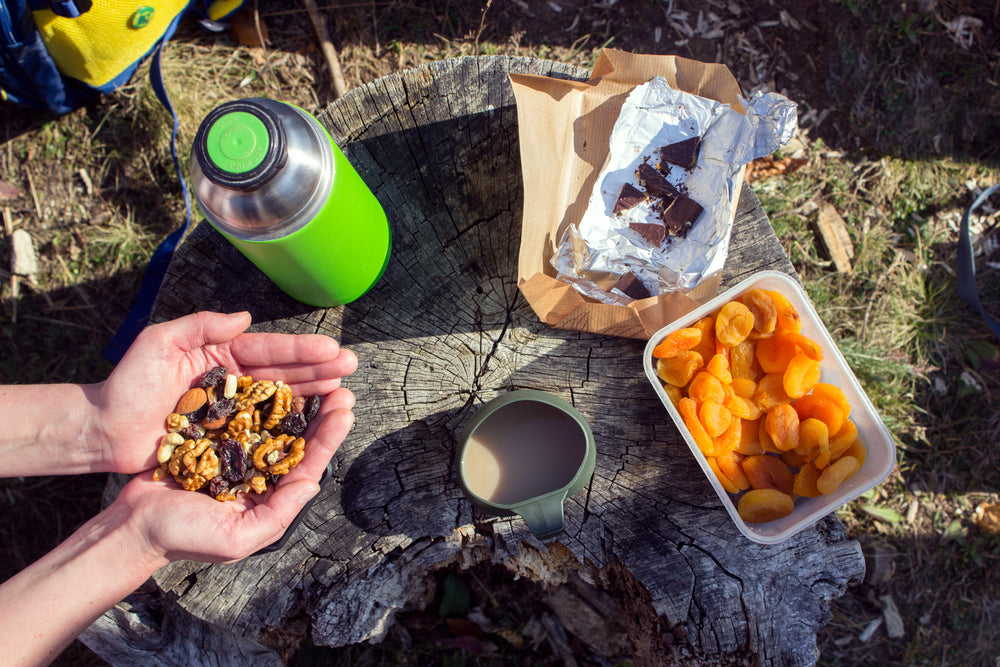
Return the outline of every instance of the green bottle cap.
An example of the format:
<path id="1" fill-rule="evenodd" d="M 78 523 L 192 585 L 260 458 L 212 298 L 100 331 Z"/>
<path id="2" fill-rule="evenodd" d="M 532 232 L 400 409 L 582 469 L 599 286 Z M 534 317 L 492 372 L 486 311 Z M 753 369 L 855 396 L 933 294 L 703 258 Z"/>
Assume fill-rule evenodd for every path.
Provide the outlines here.
<path id="1" fill-rule="evenodd" d="M 259 166 L 267 155 L 270 144 L 270 135 L 264 123 L 255 115 L 242 111 L 234 111 L 217 118 L 208 131 L 205 140 L 205 146 L 209 158 L 220 170 L 235 174 L 248 172 Z"/>

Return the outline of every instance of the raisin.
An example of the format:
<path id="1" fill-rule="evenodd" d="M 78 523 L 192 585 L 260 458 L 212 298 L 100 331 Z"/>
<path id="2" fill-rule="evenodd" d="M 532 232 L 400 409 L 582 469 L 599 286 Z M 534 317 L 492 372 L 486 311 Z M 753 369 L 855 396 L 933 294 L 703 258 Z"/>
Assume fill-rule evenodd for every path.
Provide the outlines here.
<path id="1" fill-rule="evenodd" d="M 268 473 L 266 476 L 267 482 L 273 485 L 277 484 L 280 478 L 280 476 L 276 474 L 272 473 Z"/>
<path id="2" fill-rule="evenodd" d="M 304 432 L 307 426 L 307 420 L 303 412 L 294 411 L 289 413 L 283 418 L 281 426 L 283 432 L 289 435 L 298 436 Z"/>
<path id="3" fill-rule="evenodd" d="M 311 421 L 315 417 L 319 410 L 321 401 L 320 397 L 317 395 L 313 395 L 306 401 L 306 405 L 303 411 L 306 417 L 307 421 Z"/>
<path id="4" fill-rule="evenodd" d="M 209 494 L 214 497 L 219 495 L 229 490 L 230 486 L 229 481 L 220 475 L 211 479 L 209 483 Z"/>
<path id="5" fill-rule="evenodd" d="M 221 366 L 216 366 L 203 375 L 199 385 L 202 388 L 206 388 L 218 386 L 220 383 L 224 383 L 226 376 L 228 372 L 226 368 Z"/>
<path id="6" fill-rule="evenodd" d="M 209 408 L 207 403 L 196 410 L 185 414 L 191 424 L 198 423 L 202 421 L 207 414 Z"/>
<path id="7" fill-rule="evenodd" d="M 219 442 L 217 450 L 222 476 L 230 482 L 237 483 L 242 482 L 247 471 L 249 463 L 245 450 L 240 442 L 230 439 L 224 439 Z"/>
<path id="8" fill-rule="evenodd" d="M 187 440 L 197 440 L 203 437 L 202 432 L 197 426 L 191 424 L 180 431 L 179 430 L 180 435 L 184 437 L 186 441 Z"/>
<path id="9" fill-rule="evenodd" d="M 233 413 L 235 406 L 235 400 L 231 398 L 221 398 L 211 405 L 208 410 L 206 416 L 206 420 L 212 422 L 228 416 Z"/>

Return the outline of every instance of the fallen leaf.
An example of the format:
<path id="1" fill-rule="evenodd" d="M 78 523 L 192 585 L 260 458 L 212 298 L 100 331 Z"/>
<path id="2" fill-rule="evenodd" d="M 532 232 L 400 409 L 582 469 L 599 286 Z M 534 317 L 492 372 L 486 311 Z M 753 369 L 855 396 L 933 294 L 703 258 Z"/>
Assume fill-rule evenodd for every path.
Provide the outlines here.
<path id="1" fill-rule="evenodd" d="M 231 31 L 241 45 L 248 46 L 263 46 L 267 44 L 268 40 L 268 33 L 266 24 L 263 20 L 259 20 L 259 32 L 257 26 L 258 20 L 256 20 L 253 13 L 246 11 L 240 11 L 233 16 L 231 22 Z"/>
<path id="2" fill-rule="evenodd" d="M 772 155 L 768 155 L 754 160 L 748 165 L 745 178 L 749 182 L 757 181 L 776 176 L 786 175 L 790 174 L 800 168 L 807 163 L 807 159 L 786 157 L 777 159 Z"/>
<path id="3" fill-rule="evenodd" d="M 863 511 L 874 518 L 892 524 L 896 524 L 903 521 L 903 516 L 898 512 L 892 509 L 875 505 L 866 505 L 861 506 Z"/>
<path id="4" fill-rule="evenodd" d="M 19 186 L 6 182 L 0 182 L 0 199 L 13 199 L 21 196 L 22 192 Z"/>
<path id="5" fill-rule="evenodd" d="M 1000 502 L 993 504 L 984 504 L 977 507 L 974 514 L 974 520 L 977 525 L 983 532 L 993 535 L 1000 534 Z"/>

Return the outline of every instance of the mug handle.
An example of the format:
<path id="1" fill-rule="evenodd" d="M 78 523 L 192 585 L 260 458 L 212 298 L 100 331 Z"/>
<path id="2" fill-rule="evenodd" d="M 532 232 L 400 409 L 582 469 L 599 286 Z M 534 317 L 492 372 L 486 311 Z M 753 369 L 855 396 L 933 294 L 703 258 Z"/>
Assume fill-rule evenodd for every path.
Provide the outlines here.
<path id="1" fill-rule="evenodd" d="M 540 540 L 552 538 L 563 530 L 564 525 L 563 506 L 565 494 L 560 494 L 528 503 L 515 510 L 523 519 L 532 533 Z"/>

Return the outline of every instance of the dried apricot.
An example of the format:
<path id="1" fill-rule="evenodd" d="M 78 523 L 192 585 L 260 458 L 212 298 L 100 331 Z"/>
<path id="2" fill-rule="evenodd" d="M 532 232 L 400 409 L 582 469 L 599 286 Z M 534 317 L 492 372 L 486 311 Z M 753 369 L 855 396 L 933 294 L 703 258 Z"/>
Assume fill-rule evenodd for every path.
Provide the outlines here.
<path id="1" fill-rule="evenodd" d="M 841 484 L 848 479 L 860 469 L 861 463 L 853 457 L 849 456 L 844 456 L 839 459 L 825 468 L 816 482 L 817 488 L 822 494 L 827 495 L 834 493 Z"/>
<path id="2" fill-rule="evenodd" d="M 668 398 L 675 407 L 677 407 L 679 401 L 683 396 L 680 388 L 670 384 L 664 384 L 663 388 Z"/>
<path id="3" fill-rule="evenodd" d="M 762 411 L 751 401 L 736 395 L 735 393 L 730 392 L 725 399 L 724 406 L 732 413 L 736 416 L 752 421 L 757 419 L 762 415 Z"/>
<path id="4" fill-rule="evenodd" d="M 688 396 L 700 404 L 709 401 L 722 404 L 725 399 L 725 392 L 721 383 L 717 378 L 707 371 L 699 371 L 691 380 L 687 391 Z"/>
<path id="5" fill-rule="evenodd" d="M 703 333 L 698 328 L 690 327 L 674 331 L 669 334 L 654 348 L 652 353 L 655 358 L 668 358 L 673 357 L 684 351 L 690 350 L 696 346 L 700 341 Z"/>
<path id="6" fill-rule="evenodd" d="M 822 471 L 809 462 L 801 467 L 795 476 L 793 484 L 793 493 L 799 496 L 813 498 L 822 495 L 817 487 L 817 481 L 821 475 Z"/>
<path id="7" fill-rule="evenodd" d="M 802 352 L 812 359 L 818 361 L 822 361 L 824 357 L 823 351 L 819 344 L 810 338 L 798 332 L 785 332 L 784 336 L 798 348 Z"/>
<path id="8" fill-rule="evenodd" d="M 756 347 L 757 341 L 748 338 L 736 345 L 730 347 L 730 353 L 729 358 L 730 370 L 734 378 L 740 378 L 749 379 L 754 381 L 758 378 L 761 371 L 756 359 Z"/>
<path id="9" fill-rule="evenodd" d="M 715 438 L 722 434 L 729 427 L 733 420 L 732 414 L 721 404 L 711 401 L 706 401 L 701 403 L 698 409 L 698 416 L 706 432 L 710 437 Z"/>
<path id="10" fill-rule="evenodd" d="M 716 354 L 715 325 L 715 318 L 712 316 L 706 316 L 692 326 L 701 332 L 701 338 L 699 343 L 692 349 L 702 355 L 702 359 L 709 359 Z"/>
<path id="11" fill-rule="evenodd" d="M 800 449 L 792 449 L 780 453 L 780 459 L 790 467 L 793 468 L 798 468 L 807 463 L 808 463 L 808 459 L 800 453 Z"/>
<path id="12" fill-rule="evenodd" d="M 771 296 L 775 306 L 777 318 L 776 329 L 782 331 L 801 332 L 801 320 L 799 314 L 789 300 L 784 295 L 777 291 L 773 290 L 767 290 L 768 295 Z"/>
<path id="13" fill-rule="evenodd" d="M 702 425 L 698 417 L 696 404 L 693 399 L 684 397 L 680 400 L 678 406 L 678 410 L 690 434 L 698 447 L 705 456 L 716 456 L 715 447 L 714 443 Z"/>
<path id="14" fill-rule="evenodd" d="M 723 306 L 716 317 L 715 325 L 716 341 L 728 346 L 733 346 L 746 339 L 754 324 L 754 317 L 750 310 L 743 304 L 738 301 L 730 301 Z"/>
<path id="15" fill-rule="evenodd" d="M 696 352 L 688 350 L 668 359 L 658 359 L 656 365 L 657 376 L 666 383 L 679 387 L 687 385 L 696 372 L 704 366 L 704 362 L 702 356 Z"/>
<path id="16" fill-rule="evenodd" d="M 790 360 L 786 369 L 783 374 L 783 386 L 787 395 L 793 398 L 798 398 L 805 395 L 818 383 L 821 373 L 820 363 L 810 358 L 804 353 L 800 351 Z"/>
<path id="17" fill-rule="evenodd" d="M 739 444 L 736 446 L 735 451 L 746 456 L 762 454 L 764 450 L 758 435 L 758 428 L 755 422 L 747 420 L 741 420 L 741 436 Z"/>
<path id="18" fill-rule="evenodd" d="M 805 460 L 812 461 L 816 467 L 821 469 L 826 467 L 830 461 L 829 431 L 825 423 L 815 418 L 807 418 L 800 423 L 799 434 L 799 445 L 796 450 L 803 455 Z"/>
<path id="19" fill-rule="evenodd" d="M 797 448 L 799 441 L 799 430 L 800 422 L 798 414 L 789 404 L 781 404 L 768 411 L 765 419 L 765 428 L 773 443 L 779 450 L 784 451 Z"/>
<path id="20" fill-rule="evenodd" d="M 734 380 L 730 371 L 729 362 L 726 356 L 722 354 L 715 354 L 710 359 L 705 368 L 711 374 L 724 384 L 729 384 Z"/>
<path id="21" fill-rule="evenodd" d="M 794 501 L 792 496 L 773 489 L 754 489 L 746 492 L 740 499 L 737 508 L 740 517 L 747 523 L 765 523 L 790 515 L 794 508 Z"/>
<path id="22" fill-rule="evenodd" d="M 820 382 L 816 384 L 811 393 L 817 396 L 828 399 L 840 408 L 845 419 L 848 417 L 851 411 L 851 407 L 843 391 L 835 385 Z"/>
<path id="23" fill-rule="evenodd" d="M 783 373 L 791 360 L 798 351 L 796 345 L 783 333 L 779 332 L 771 337 L 757 341 L 755 352 L 756 359 L 765 373 Z"/>
<path id="24" fill-rule="evenodd" d="M 838 432 L 830 437 L 830 450 L 831 460 L 835 460 L 844 454 L 858 437 L 858 430 L 854 422 L 848 419 L 844 421 L 843 425 Z"/>
<path id="25" fill-rule="evenodd" d="M 708 457 L 705 459 L 725 491 L 734 494 L 739 493 L 741 489 L 726 475 L 722 471 L 717 461 L 717 457 Z"/>
<path id="26" fill-rule="evenodd" d="M 866 458 L 866 448 L 863 442 L 859 439 L 856 439 L 844 453 L 841 458 L 846 457 L 852 457 L 859 461 L 859 465 L 863 465 Z"/>
<path id="27" fill-rule="evenodd" d="M 753 380 L 748 378 L 734 377 L 731 386 L 732 392 L 739 397 L 747 399 L 751 399 L 756 389 L 757 383 Z"/>
<path id="28" fill-rule="evenodd" d="M 718 456 L 734 451 L 739 444 L 741 439 L 741 428 L 742 420 L 738 418 L 733 418 L 725 431 L 713 440 L 715 446 L 714 450 Z"/>
<path id="29" fill-rule="evenodd" d="M 785 392 L 783 384 L 783 376 L 780 374 L 767 374 L 758 383 L 752 398 L 754 404 L 763 411 L 768 411 L 777 405 L 791 403 L 794 399 Z"/>
<path id="30" fill-rule="evenodd" d="M 821 420 L 826 424 L 830 433 L 837 433 L 843 425 L 844 416 L 840 408 L 830 400 L 814 394 L 808 394 L 794 400 L 792 404 L 801 421 L 813 417 Z"/>
<path id="31" fill-rule="evenodd" d="M 716 461 L 720 470 L 733 484 L 739 490 L 749 489 L 751 485 L 742 468 L 742 462 L 746 457 L 738 452 L 733 451 L 716 457 Z"/>
<path id="32" fill-rule="evenodd" d="M 747 306 L 754 318 L 754 324 L 749 336 L 756 338 L 761 338 L 773 334 L 777 321 L 777 310 L 771 297 L 764 289 L 752 289 L 741 297 L 742 303 Z"/>
<path id="33" fill-rule="evenodd" d="M 775 445 L 772 440 L 765 427 L 765 419 L 757 419 L 758 429 L 758 440 L 763 450 L 762 451 L 780 454 L 782 452 Z"/>
<path id="34" fill-rule="evenodd" d="M 754 489 L 768 488 L 791 494 L 794 477 L 790 467 L 777 457 L 766 454 L 747 457 L 742 464 L 743 470 Z"/>

